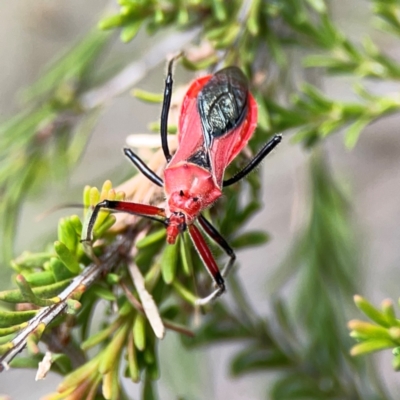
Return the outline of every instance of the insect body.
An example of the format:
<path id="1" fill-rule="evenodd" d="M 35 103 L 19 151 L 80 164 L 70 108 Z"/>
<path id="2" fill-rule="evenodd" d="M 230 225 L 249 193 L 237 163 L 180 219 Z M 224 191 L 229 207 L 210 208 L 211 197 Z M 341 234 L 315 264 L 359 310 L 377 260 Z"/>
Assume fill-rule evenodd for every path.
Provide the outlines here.
<path id="1" fill-rule="evenodd" d="M 91 216 L 85 240 L 91 241 L 93 227 L 99 211 L 103 208 L 131 213 L 161 222 L 166 226 L 168 244 L 174 244 L 179 234 L 187 230 L 199 254 L 212 277 L 217 287 L 213 293 L 204 299 L 199 299 L 198 304 L 204 304 L 212 300 L 224 292 L 225 288 L 223 276 L 227 275 L 236 258 L 233 250 L 217 230 L 201 213 L 215 202 L 222 194 L 222 188 L 237 182 L 257 166 L 262 160 L 281 140 L 281 135 L 275 135 L 250 162 L 245 168 L 228 180 L 223 180 L 225 169 L 246 145 L 257 125 L 257 104 L 248 89 L 248 83 L 242 71 L 236 67 L 227 67 L 214 74 L 195 80 L 190 87 L 183 101 L 179 122 L 178 148 L 174 155 L 170 154 L 167 141 L 167 124 L 172 92 L 172 60 L 169 64 L 165 87 L 161 123 L 161 139 L 163 151 L 167 161 L 167 165 L 164 171 L 164 180 L 153 172 L 131 149 L 123 149 L 126 155 L 142 173 L 154 183 L 164 188 L 167 204 L 166 209 L 135 203 L 105 200 L 97 204 Z M 196 221 L 203 231 L 222 247 L 230 258 L 221 275 L 215 260 L 198 227 Z"/>
<path id="2" fill-rule="evenodd" d="M 165 187 L 168 209 L 170 213 L 169 222 L 167 229 L 167 239 L 169 243 L 174 243 L 179 231 L 180 222 L 190 226 L 203 210 L 209 207 L 222 195 L 223 177 L 225 168 L 247 143 L 256 125 L 257 117 L 257 105 L 248 90 L 246 79 L 242 72 L 237 67 L 229 67 L 218 72 L 214 75 L 196 80 L 189 89 L 183 102 L 179 124 L 178 149 L 168 164 L 164 172 Z"/>

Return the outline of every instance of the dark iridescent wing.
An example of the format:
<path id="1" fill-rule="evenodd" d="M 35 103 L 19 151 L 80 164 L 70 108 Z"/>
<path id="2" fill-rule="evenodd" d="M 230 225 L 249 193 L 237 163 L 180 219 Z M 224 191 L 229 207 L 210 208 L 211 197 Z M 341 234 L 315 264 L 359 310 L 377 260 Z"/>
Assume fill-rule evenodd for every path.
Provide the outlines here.
<path id="1" fill-rule="evenodd" d="M 240 69 L 236 67 L 228 67 L 217 72 L 204 86 L 198 94 L 197 105 L 201 120 L 206 147 L 209 149 L 214 138 L 219 138 L 230 132 L 239 125 L 247 114 L 248 85 L 246 77 Z"/>

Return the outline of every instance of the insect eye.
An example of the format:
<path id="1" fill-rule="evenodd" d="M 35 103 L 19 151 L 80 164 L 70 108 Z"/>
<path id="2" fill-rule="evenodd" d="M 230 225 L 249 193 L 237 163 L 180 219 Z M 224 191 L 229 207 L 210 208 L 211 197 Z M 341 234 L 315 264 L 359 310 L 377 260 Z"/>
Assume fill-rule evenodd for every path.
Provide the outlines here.
<path id="1" fill-rule="evenodd" d="M 179 194 L 180 196 L 184 196 L 184 194 L 183 190 L 180 190 Z"/>

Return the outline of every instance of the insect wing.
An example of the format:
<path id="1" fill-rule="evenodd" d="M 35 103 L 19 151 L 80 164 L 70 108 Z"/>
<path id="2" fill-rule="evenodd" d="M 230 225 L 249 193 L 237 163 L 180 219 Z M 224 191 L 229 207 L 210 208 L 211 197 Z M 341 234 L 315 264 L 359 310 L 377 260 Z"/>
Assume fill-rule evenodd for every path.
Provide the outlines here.
<path id="1" fill-rule="evenodd" d="M 206 153 L 209 159 L 209 166 L 215 178 L 217 185 L 221 187 L 224 172 L 226 167 L 248 142 L 257 122 L 257 105 L 249 91 L 247 78 L 238 67 L 228 67 L 219 71 L 210 78 L 198 94 L 197 105 L 205 142 L 205 146 L 208 150 Z"/>
<path id="2" fill-rule="evenodd" d="M 197 101 L 198 109 L 203 128 L 203 133 L 205 137 L 206 145 L 210 149 L 213 139 L 221 137 L 227 134 L 235 128 L 240 125 L 247 114 L 248 102 L 248 83 L 246 78 L 242 71 L 236 67 L 227 67 L 217 72 L 204 86 L 198 95 Z"/>
<path id="3" fill-rule="evenodd" d="M 197 109 L 197 98 L 200 91 L 204 86 L 206 82 L 210 80 L 211 74 L 194 81 L 189 88 L 185 96 L 182 104 L 179 122 L 178 141 L 179 146 L 170 163 L 169 167 L 181 161 L 190 161 L 200 150 L 204 149 L 204 138 L 200 116 Z"/>
<path id="4" fill-rule="evenodd" d="M 241 124 L 227 134 L 219 138 L 214 139 L 211 146 L 210 153 L 211 167 L 216 179 L 216 183 L 221 187 L 225 169 L 247 144 L 251 137 L 257 125 L 257 119 L 258 111 L 257 104 L 254 98 L 249 91 L 248 96 L 248 106 L 247 113 Z"/>

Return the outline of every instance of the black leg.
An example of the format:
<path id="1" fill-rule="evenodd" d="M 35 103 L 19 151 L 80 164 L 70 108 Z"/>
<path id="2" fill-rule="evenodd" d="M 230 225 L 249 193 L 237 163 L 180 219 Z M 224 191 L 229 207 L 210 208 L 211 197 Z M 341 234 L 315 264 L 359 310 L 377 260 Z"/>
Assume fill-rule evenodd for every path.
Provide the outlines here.
<path id="1" fill-rule="evenodd" d="M 94 208 L 87 226 L 85 234 L 85 237 L 82 238 L 81 242 L 91 242 L 93 239 L 93 229 L 99 213 L 102 209 L 106 209 L 114 211 L 124 212 L 140 216 L 160 222 L 166 225 L 166 219 L 165 210 L 161 208 L 145 204 L 134 203 L 123 201 L 108 200 L 104 200 L 97 204 Z M 83 234 L 84 228 L 82 232 Z"/>
<path id="2" fill-rule="evenodd" d="M 132 150 L 128 148 L 124 148 L 124 153 L 129 159 L 136 167 L 139 171 L 151 181 L 155 184 L 161 187 L 163 187 L 163 181 L 161 177 L 160 177 L 145 164 Z"/>
<path id="3" fill-rule="evenodd" d="M 264 146 L 258 153 L 249 163 L 248 165 L 231 178 L 223 181 L 223 187 L 229 186 L 237 182 L 243 178 L 261 163 L 262 160 L 281 142 L 282 138 L 282 134 L 277 134 L 268 142 Z"/>
<path id="4" fill-rule="evenodd" d="M 163 102 L 161 116 L 161 122 L 160 127 L 162 148 L 167 162 L 169 162 L 172 157 L 169 150 L 167 137 L 168 133 L 168 118 L 171 101 L 173 84 L 172 71 L 173 63 L 178 56 L 173 58 L 172 58 L 168 64 L 168 70 L 167 77 L 165 81 L 165 85 Z"/>
<path id="5" fill-rule="evenodd" d="M 224 238 L 218 231 L 204 216 L 200 214 L 198 220 L 201 226 L 208 236 L 214 240 L 225 252 L 230 258 L 228 262 L 221 273 L 223 277 L 226 277 L 229 273 L 236 259 L 236 256 L 233 250 Z"/>

